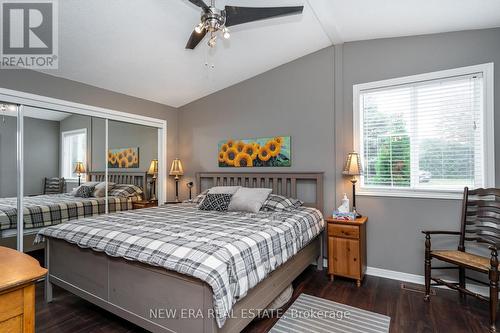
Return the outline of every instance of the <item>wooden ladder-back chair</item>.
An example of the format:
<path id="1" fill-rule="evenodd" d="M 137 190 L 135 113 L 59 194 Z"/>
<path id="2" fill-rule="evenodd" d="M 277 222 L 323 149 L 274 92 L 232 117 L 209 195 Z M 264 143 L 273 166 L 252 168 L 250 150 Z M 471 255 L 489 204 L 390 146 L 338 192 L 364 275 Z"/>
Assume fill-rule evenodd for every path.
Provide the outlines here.
<path id="1" fill-rule="evenodd" d="M 498 287 L 499 277 L 497 251 L 500 246 L 500 189 L 493 188 L 470 190 L 466 187 L 464 191 L 462 206 L 461 223 L 460 231 L 422 231 L 425 235 L 425 300 L 430 301 L 430 287 L 436 285 L 443 285 L 458 291 L 463 299 L 467 294 L 490 303 L 490 331 L 496 332 L 496 321 L 498 301 Z M 458 250 L 431 250 L 431 235 L 455 235 L 459 236 Z M 441 279 L 432 277 L 431 273 L 432 269 L 459 269 L 459 279 L 458 283 L 447 282 Z M 466 252 L 466 242 L 482 243 L 490 248 L 490 258 Z M 466 280 L 470 280 L 480 284 L 489 285 L 489 298 L 470 291 L 466 287 Z M 466 276 L 466 268 L 488 275 L 489 283 Z M 431 267 L 431 259 L 437 259 L 454 265 L 457 267 Z"/>

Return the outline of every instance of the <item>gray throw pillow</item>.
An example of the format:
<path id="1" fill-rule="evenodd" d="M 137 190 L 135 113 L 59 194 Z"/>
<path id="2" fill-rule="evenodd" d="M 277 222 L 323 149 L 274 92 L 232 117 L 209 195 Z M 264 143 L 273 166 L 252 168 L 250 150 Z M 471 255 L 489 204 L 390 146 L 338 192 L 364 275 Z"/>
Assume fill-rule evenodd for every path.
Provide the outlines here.
<path id="1" fill-rule="evenodd" d="M 217 186 L 210 188 L 208 191 L 209 194 L 234 194 L 242 186 Z"/>
<path id="2" fill-rule="evenodd" d="M 263 204 L 271 193 L 273 189 L 263 188 L 250 188 L 242 187 L 238 189 L 232 197 L 227 211 L 239 211 L 256 213 L 259 212 Z"/>

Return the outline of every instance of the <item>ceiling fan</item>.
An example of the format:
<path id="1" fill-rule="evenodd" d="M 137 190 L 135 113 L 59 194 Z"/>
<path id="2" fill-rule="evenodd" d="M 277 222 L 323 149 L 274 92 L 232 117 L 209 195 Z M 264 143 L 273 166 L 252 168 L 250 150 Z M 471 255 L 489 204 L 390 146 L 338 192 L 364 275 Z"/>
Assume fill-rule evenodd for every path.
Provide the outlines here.
<path id="1" fill-rule="evenodd" d="M 253 7 L 247 7 L 227 6 L 222 10 L 215 7 L 215 0 L 210 0 L 210 7 L 202 0 L 188 0 L 192 3 L 202 9 L 201 17 L 201 21 L 194 29 L 186 45 L 186 49 L 194 49 L 208 33 L 209 35 L 208 46 L 213 47 L 216 45 L 217 33 L 221 31 L 223 38 L 228 39 L 230 35 L 228 27 L 236 25 L 264 19 L 288 15 L 300 14 L 303 10 L 304 6 L 282 7 L 265 7 L 261 8 Z"/>

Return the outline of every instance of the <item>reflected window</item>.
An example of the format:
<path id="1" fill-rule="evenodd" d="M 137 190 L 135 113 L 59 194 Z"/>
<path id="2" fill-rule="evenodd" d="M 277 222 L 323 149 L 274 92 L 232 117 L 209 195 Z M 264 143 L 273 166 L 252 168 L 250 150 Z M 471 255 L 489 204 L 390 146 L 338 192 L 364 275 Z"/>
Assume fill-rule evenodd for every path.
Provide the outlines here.
<path id="1" fill-rule="evenodd" d="M 61 176 L 67 179 L 77 179 L 78 175 L 75 171 L 75 167 L 81 162 L 84 166 L 87 165 L 87 160 L 86 156 L 87 148 L 87 132 L 86 127 L 82 129 L 79 129 L 70 131 L 62 132 L 62 174 Z M 85 178 L 85 174 L 81 174 L 84 180 Z"/>

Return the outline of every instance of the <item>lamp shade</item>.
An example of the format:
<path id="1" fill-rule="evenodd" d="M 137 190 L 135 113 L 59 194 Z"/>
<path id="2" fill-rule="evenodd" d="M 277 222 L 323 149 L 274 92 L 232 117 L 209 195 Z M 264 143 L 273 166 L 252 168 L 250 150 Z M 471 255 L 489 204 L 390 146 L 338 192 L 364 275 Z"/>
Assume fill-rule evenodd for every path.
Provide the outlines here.
<path id="1" fill-rule="evenodd" d="M 156 175 L 158 172 L 158 161 L 157 159 L 153 159 L 151 162 L 150 166 L 148 170 L 147 174 L 152 175 Z"/>
<path id="2" fill-rule="evenodd" d="M 75 166 L 74 173 L 80 174 L 85 173 L 85 167 L 83 162 L 76 162 Z"/>
<path id="3" fill-rule="evenodd" d="M 184 174 L 182 165 L 181 161 L 177 158 L 178 159 L 173 160 L 170 171 L 169 175 L 172 176 L 181 176 Z"/>
<path id="4" fill-rule="evenodd" d="M 346 160 L 343 171 L 343 175 L 354 176 L 361 175 L 362 173 L 362 168 L 359 154 L 356 152 L 351 152 L 347 154 Z"/>

